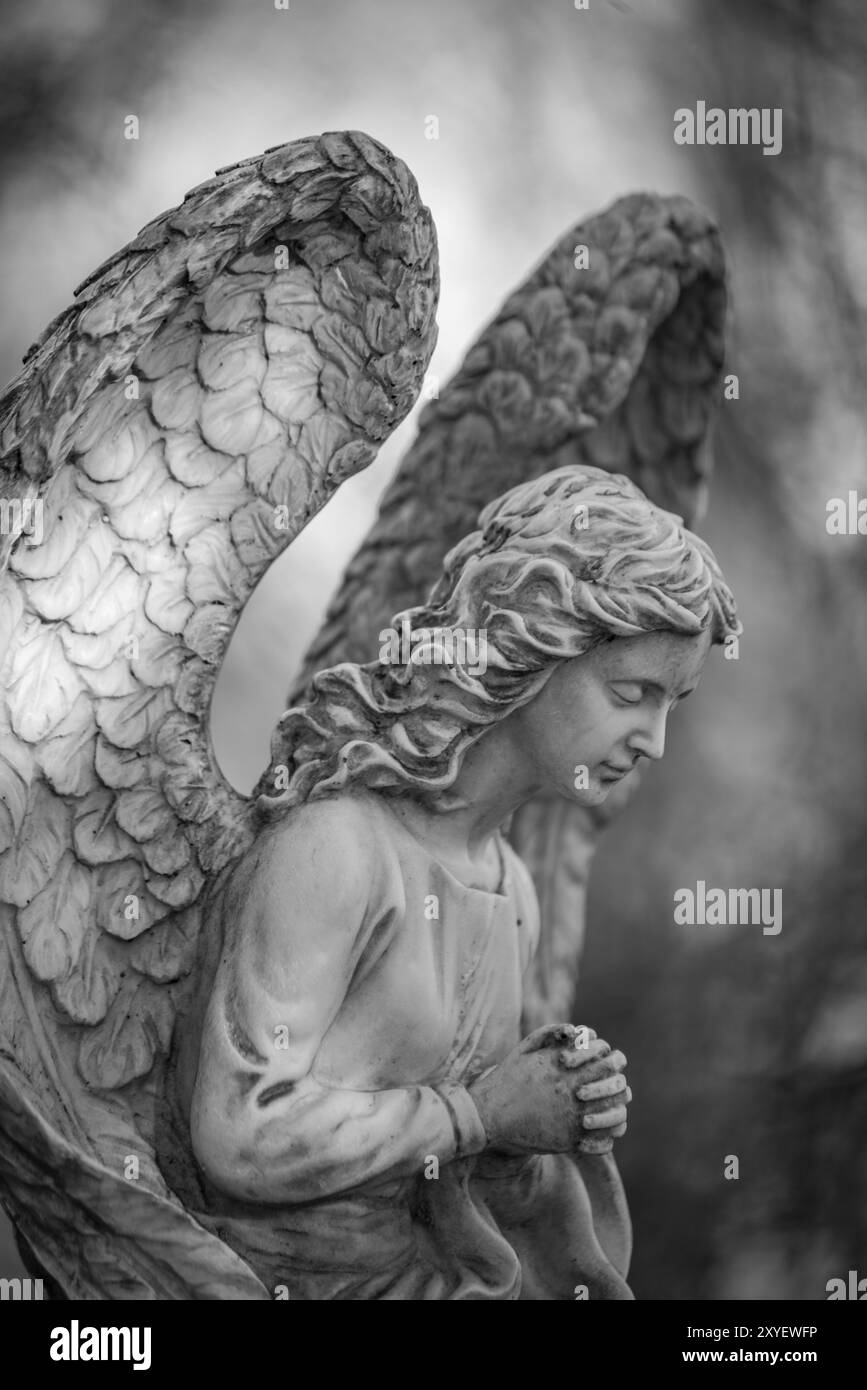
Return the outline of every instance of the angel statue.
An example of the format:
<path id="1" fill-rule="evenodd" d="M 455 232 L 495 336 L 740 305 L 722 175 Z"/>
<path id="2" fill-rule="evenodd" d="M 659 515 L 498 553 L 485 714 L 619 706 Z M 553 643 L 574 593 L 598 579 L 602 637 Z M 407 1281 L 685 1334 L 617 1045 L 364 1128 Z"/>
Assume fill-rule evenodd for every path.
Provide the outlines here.
<path id="1" fill-rule="evenodd" d="M 739 632 L 733 599 L 709 547 L 692 532 L 710 470 L 705 441 L 723 364 L 724 264 L 716 229 L 688 200 L 635 194 L 567 232 L 481 334 L 452 381 L 432 395 L 370 537 L 352 562 L 272 738 L 270 764 L 250 797 L 233 790 L 216 766 L 207 729 L 210 697 L 236 621 L 262 573 L 347 477 L 367 465 L 419 395 L 434 346 L 438 277 L 434 227 L 407 167 L 368 135 L 348 131 L 295 141 L 217 173 L 94 274 L 30 353 L 2 403 L 3 584 L 0 602 L 0 1190 L 26 1264 L 58 1299 L 629 1299 L 630 1220 L 612 1149 L 626 1129 L 625 1057 L 571 1016 L 590 862 L 600 830 L 636 787 L 640 762 L 662 757 L 667 714 L 696 684 L 710 648 Z"/>

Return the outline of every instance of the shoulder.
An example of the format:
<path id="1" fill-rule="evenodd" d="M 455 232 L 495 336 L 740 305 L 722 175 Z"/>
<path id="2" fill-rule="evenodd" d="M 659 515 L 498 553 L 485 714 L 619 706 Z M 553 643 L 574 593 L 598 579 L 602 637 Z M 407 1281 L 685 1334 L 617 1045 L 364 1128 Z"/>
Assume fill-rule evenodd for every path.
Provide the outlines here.
<path id="1" fill-rule="evenodd" d="M 350 974 L 388 908 L 398 908 L 399 872 L 380 843 L 381 834 L 372 809 L 354 795 L 340 795 L 297 806 L 278 820 L 262 826 L 251 849 L 228 880 L 222 911 L 225 924 L 225 968 L 231 972 L 248 972 L 277 986 L 281 971 L 290 963 L 293 969 L 303 969 L 309 986 L 319 969 L 328 969 L 338 978 L 343 960 Z"/>
<path id="2" fill-rule="evenodd" d="M 297 890 L 306 884 L 327 885 L 330 893 L 355 897 L 380 876 L 393 857 L 375 793 L 344 793 L 302 804 L 260 832 L 255 849 L 260 870 L 278 881 L 292 881 Z"/>

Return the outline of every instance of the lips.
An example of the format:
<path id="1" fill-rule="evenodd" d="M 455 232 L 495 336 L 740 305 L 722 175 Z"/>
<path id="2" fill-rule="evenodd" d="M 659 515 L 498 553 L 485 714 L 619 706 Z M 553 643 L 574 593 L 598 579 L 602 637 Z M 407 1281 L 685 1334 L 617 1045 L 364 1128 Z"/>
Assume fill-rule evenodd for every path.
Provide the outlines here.
<path id="1" fill-rule="evenodd" d="M 602 762 L 599 766 L 607 771 L 611 774 L 620 777 L 631 771 L 634 764 L 631 763 L 622 767 L 609 762 Z"/>

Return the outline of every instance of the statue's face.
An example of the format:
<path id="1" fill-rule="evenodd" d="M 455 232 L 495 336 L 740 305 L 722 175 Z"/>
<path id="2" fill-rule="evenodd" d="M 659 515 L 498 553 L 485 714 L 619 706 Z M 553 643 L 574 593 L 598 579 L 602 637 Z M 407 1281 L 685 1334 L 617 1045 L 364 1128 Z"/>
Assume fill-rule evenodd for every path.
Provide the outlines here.
<path id="1" fill-rule="evenodd" d="M 695 688 L 711 644 L 708 630 L 696 637 L 664 632 L 611 640 L 559 667 L 534 701 L 516 713 L 516 744 L 548 786 L 581 805 L 600 804 L 643 758 L 661 759 L 664 749 L 667 718 L 674 706 Z"/>

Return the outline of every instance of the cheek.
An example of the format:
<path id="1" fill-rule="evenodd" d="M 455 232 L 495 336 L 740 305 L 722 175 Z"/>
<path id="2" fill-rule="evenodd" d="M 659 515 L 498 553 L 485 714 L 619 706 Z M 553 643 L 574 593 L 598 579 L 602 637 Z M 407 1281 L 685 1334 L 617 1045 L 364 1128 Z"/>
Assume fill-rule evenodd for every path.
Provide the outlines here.
<path id="1" fill-rule="evenodd" d="M 537 771 L 545 774 L 546 778 L 565 785 L 571 785 L 575 766 L 582 762 L 587 762 L 589 758 L 580 756 L 586 740 L 580 736 L 575 726 L 574 712 L 571 716 L 568 709 L 552 707 L 546 713 L 546 718 L 538 723 L 532 731 L 532 740 Z"/>
<path id="2" fill-rule="evenodd" d="M 586 695 L 579 708 L 573 710 L 568 726 L 573 742 L 592 748 L 609 747 L 616 741 L 626 721 L 623 710 L 612 706 L 611 702 L 604 693 L 594 690 Z"/>
<path id="3" fill-rule="evenodd" d="M 629 729 L 628 711 L 614 710 L 605 695 L 594 692 L 585 695 L 579 706 L 563 706 L 551 720 L 546 744 L 552 758 L 564 768 L 584 764 L 591 766 L 605 759 L 627 734 Z"/>

